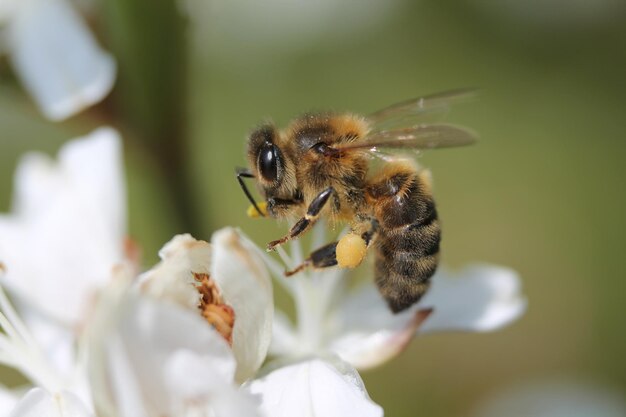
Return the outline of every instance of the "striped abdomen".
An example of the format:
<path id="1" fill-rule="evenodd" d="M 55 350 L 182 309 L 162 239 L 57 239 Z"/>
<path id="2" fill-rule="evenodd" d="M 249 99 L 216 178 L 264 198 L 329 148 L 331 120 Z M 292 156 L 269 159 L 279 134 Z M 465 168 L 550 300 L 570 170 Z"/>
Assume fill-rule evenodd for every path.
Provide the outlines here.
<path id="1" fill-rule="evenodd" d="M 370 196 L 374 201 L 374 214 L 379 223 L 379 227 L 374 243 L 376 255 L 375 268 L 375 280 L 381 293 L 393 312 L 399 312 L 409 307 L 418 301 L 428 289 L 431 277 L 437 269 L 440 238 L 440 228 L 434 202 L 431 194 L 428 174 L 416 171 L 413 167 L 400 164 L 368 188 Z"/>

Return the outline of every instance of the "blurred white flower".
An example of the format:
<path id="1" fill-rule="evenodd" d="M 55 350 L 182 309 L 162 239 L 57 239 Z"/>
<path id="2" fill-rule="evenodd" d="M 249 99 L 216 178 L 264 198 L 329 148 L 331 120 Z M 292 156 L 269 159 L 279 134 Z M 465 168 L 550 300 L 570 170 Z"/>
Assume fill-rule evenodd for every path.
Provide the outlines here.
<path id="1" fill-rule="evenodd" d="M 528 416 L 539 417 L 626 417 L 626 400 L 623 393 L 616 388 L 579 379 L 550 378 L 541 380 L 527 381 L 499 389 L 487 397 L 478 405 L 470 416 L 475 417 L 500 417 L 504 415 L 511 417 L 524 417 Z"/>
<path id="2" fill-rule="evenodd" d="M 347 43 L 361 40 L 364 34 L 383 24 L 402 8 L 406 0 L 350 0 L 336 1 L 332 0 L 302 1 L 268 0 L 261 2 L 250 0 L 229 1 L 179 0 L 180 7 L 190 17 L 192 33 L 197 40 L 199 53 L 206 53 L 208 44 L 215 51 L 230 59 L 214 61 L 211 65 L 226 65 L 233 61 L 241 61 L 254 62 L 255 66 L 272 64 L 294 52 L 302 51 L 321 41 Z M 263 55 L 264 59 L 258 59 L 259 55 Z M 273 59 L 267 59 L 269 54 Z"/>
<path id="3" fill-rule="evenodd" d="M 609 24 L 621 22 L 626 14 L 626 7 L 623 1 L 619 0 L 532 0 L 523 2 L 512 0 L 491 1 L 487 0 L 468 0 L 469 4 L 473 6 L 487 17 L 492 19 L 506 30 L 516 30 L 528 37 L 541 35 L 540 39 L 545 40 L 546 34 L 564 33 L 592 28 L 604 27 Z"/>
<path id="4" fill-rule="evenodd" d="M 23 303 L 28 304 L 30 308 L 70 327 L 79 326 L 90 306 L 91 300 L 97 290 L 109 281 L 112 267 L 125 259 L 126 215 L 125 189 L 121 157 L 121 140 L 117 132 L 109 128 L 101 128 L 87 136 L 67 143 L 60 150 L 57 163 L 44 154 L 32 153 L 24 156 L 16 171 L 12 214 L 0 216 L 0 260 L 7 266 L 7 273 L 1 282 Z"/>
<path id="5" fill-rule="evenodd" d="M 52 393 L 41 388 L 37 387 L 28 391 L 11 412 L 9 417 L 39 417 L 43 416 L 50 417 L 93 417 L 94 415 L 87 407 L 82 400 L 71 392 L 67 391 L 63 391 Z"/>
<path id="6" fill-rule="evenodd" d="M 93 415 L 88 405 L 89 397 L 86 391 L 86 380 L 78 373 L 70 377 L 60 374 L 46 357 L 41 347 L 30 332 L 6 297 L 0 286 L 0 328 L 3 332 L 0 336 L 0 363 L 18 370 L 33 384 L 18 390 L 0 389 L 0 411 L 3 415 L 20 417 L 49 415 L 55 417 L 87 417 Z M 4 266 L 0 264 L 0 277 L 5 273 Z"/>
<path id="7" fill-rule="evenodd" d="M 282 357 L 300 357 L 315 354 L 335 354 L 358 369 L 366 369 L 380 365 L 401 352 L 416 334 L 449 330 L 479 331 L 491 331 L 506 325 L 518 318 L 525 311 L 526 301 L 521 294 L 519 277 L 510 269 L 493 266 L 473 266 L 452 274 L 441 267 L 432 280 L 432 285 L 427 293 L 416 305 L 398 315 L 392 313 L 371 281 L 354 290 L 349 290 L 345 270 L 337 268 L 316 271 L 310 270 L 299 273 L 290 278 L 283 277 L 283 267 L 266 256 L 266 261 L 273 271 L 276 278 L 294 297 L 297 316 L 297 327 L 280 311 L 276 312 L 272 343 L 269 353 Z M 303 261 L 299 243 L 293 242 L 293 259 L 282 251 L 282 256 L 288 269 L 292 269 Z M 314 239 L 314 247 L 321 246 L 324 239 L 320 237 Z"/>
<path id="8" fill-rule="evenodd" d="M 113 266 L 124 259 L 125 200 L 119 135 L 111 129 L 100 129 L 86 137 L 70 142 L 61 149 L 58 163 L 41 154 L 28 154 L 16 169 L 13 214 L 0 216 L 0 259 L 3 264 L 0 282 L 10 290 L 19 304 L 19 314 L 13 308 L 0 289 L 0 324 L 7 337 L 0 342 L 0 358 L 3 364 L 15 368 L 33 384 L 18 390 L 3 390 L 1 406 L 6 416 L 93 416 L 90 393 L 84 366 L 85 351 L 79 337 L 98 290 L 109 281 Z"/>
<path id="9" fill-rule="evenodd" d="M 126 203 L 121 156 L 121 142 L 118 133 L 108 128 L 102 128 L 85 137 L 68 143 L 60 150 L 58 163 L 39 153 L 28 154 L 21 161 L 16 172 L 12 215 L 0 215 L 0 260 L 6 267 L 6 273 L 0 279 L 0 283 L 11 292 L 30 333 L 45 352 L 46 362 L 66 378 L 76 378 L 78 362 L 77 340 L 97 291 L 108 283 L 113 266 L 125 258 Z"/>
<path id="10" fill-rule="evenodd" d="M 102 100 L 112 88 L 116 72 L 115 62 L 111 55 L 102 50 L 78 13 L 67 0 L 0 0 L 0 51 L 7 54 L 18 76 L 46 117 L 52 120 L 60 120 L 65 119 Z"/>

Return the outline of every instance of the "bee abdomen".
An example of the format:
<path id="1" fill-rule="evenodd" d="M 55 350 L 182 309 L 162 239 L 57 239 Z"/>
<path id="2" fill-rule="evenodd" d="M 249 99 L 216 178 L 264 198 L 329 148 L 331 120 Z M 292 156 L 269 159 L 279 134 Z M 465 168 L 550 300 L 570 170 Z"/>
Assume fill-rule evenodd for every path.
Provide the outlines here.
<path id="1" fill-rule="evenodd" d="M 427 182 L 416 172 L 400 172 L 375 185 L 379 189 L 387 191 L 379 195 L 375 212 L 380 224 L 375 243 L 376 256 L 375 269 L 377 285 L 392 311 L 396 313 L 406 309 L 418 301 L 428 289 L 431 277 L 437 268 L 441 232 L 437 212 Z"/>
<path id="2" fill-rule="evenodd" d="M 376 273 L 376 282 L 381 293 L 394 313 L 399 312 L 409 307 L 418 301 L 428 289 L 431 277 L 437 268 L 439 255 L 440 231 L 439 223 L 434 212 L 432 218 L 403 227 L 390 230 L 381 230 L 377 238 L 375 267 Z"/>

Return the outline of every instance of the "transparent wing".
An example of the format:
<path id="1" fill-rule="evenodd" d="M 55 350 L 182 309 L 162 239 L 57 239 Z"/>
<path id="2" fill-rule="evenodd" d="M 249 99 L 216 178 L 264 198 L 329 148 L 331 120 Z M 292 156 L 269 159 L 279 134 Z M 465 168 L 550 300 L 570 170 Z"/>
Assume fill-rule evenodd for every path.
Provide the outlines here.
<path id="1" fill-rule="evenodd" d="M 451 106 L 471 99 L 475 97 L 478 92 L 474 89 L 457 89 L 430 95 L 405 101 L 400 103 L 395 104 L 371 114 L 367 118 L 371 125 L 372 132 L 377 132 L 392 129 L 396 127 L 416 125 L 426 122 L 433 122 L 438 120 L 447 114 Z"/>
<path id="2" fill-rule="evenodd" d="M 355 149 L 367 149 L 374 152 L 382 148 L 423 150 L 430 149 L 464 146 L 472 144 L 476 141 L 477 135 L 469 129 L 449 124 L 425 124 L 412 127 L 379 131 L 366 136 L 363 140 L 342 144 L 335 147 L 340 150 Z"/>

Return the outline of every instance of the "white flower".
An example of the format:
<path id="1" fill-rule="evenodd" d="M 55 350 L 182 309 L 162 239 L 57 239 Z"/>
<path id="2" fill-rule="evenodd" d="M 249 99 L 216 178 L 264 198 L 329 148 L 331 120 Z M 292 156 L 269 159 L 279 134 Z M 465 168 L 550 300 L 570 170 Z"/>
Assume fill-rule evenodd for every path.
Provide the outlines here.
<path id="1" fill-rule="evenodd" d="M 103 415 L 111 415 L 123 417 L 164 416 L 257 416 L 254 398 L 239 390 L 234 381 L 236 365 L 235 358 L 227 341 L 202 318 L 198 309 L 192 310 L 166 299 L 159 299 L 130 289 L 131 272 L 122 268 L 116 272 L 115 283 L 100 298 L 94 319 L 90 326 L 90 377 L 96 409 Z"/>
<path id="2" fill-rule="evenodd" d="M 113 86 L 116 70 L 115 60 L 101 49 L 81 18 L 67 0 L 0 0 L 0 53 L 4 49 L 23 84 L 33 97 L 46 117 L 53 120 L 65 119 L 98 102 L 105 97 Z"/>
<path id="3" fill-rule="evenodd" d="M 135 272 L 133 264 L 121 264 L 114 269 L 106 287 L 96 295 L 97 305 L 83 320 L 87 343 L 74 337 L 84 355 L 74 355 L 74 378 L 67 378 L 46 357 L 43 350 L 13 309 L 0 288 L 0 327 L 7 336 L 0 336 L 0 363 L 13 367 L 24 374 L 34 385 L 24 395 L 6 390 L 0 391 L 0 405 L 10 416 L 33 416 L 86 417 L 94 414 L 135 417 L 148 416 L 176 416 L 255 417 L 259 415 L 254 397 L 239 388 L 235 380 L 236 372 L 250 377 L 264 360 L 269 343 L 272 307 L 271 284 L 263 264 L 231 228 L 215 234 L 215 250 L 206 242 L 197 241 L 186 235 L 175 237 L 162 251 L 163 262 L 143 276 L 139 285 L 131 287 Z M 236 321 L 232 327 L 232 339 L 228 340 L 211 317 L 204 316 L 206 304 L 204 286 L 209 275 L 208 271 L 236 273 L 220 277 L 225 284 L 213 289 L 224 304 L 232 302 Z M 81 360 L 82 356 L 89 359 L 89 383 Z M 229 264 L 240 263 L 236 268 L 216 267 L 220 260 Z M 196 297 L 194 303 L 188 304 L 187 290 Z M 240 300 L 248 300 L 248 312 L 238 304 Z"/>
<path id="4" fill-rule="evenodd" d="M 27 392 L 11 412 L 10 417 L 39 417 L 43 416 L 50 417 L 93 417 L 93 414 L 82 401 L 81 399 L 71 392 L 65 391 L 51 393 L 41 388 L 36 387 Z"/>
<path id="5" fill-rule="evenodd" d="M 277 310 L 275 314 L 271 352 L 277 359 L 261 371 L 264 375 L 248 383 L 247 388 L 253 393 L 261 395 L 261 409 L 269 416 L 279 417 L 296 415 L 331 416 L 357 415 L 362 416 L 382 416 L 382 409 L 370 399 L 357 372 L 353 367 L 364 369 L 379 365 L 401 352 L 416 334 L 442 330 L 490 331 L 508 324 L 523 313 L 526 303 L 520 292 L 518 276 L 511 270 L 492 266 L 469 267 L 455 276 L 442 269 L 433 279 L 431 289 L 419 303 L 401 314 L 393 314 L 371 281 L 355 291 L 349 291 L 344 270 L 337 268 L 299 273 L 287 279 L 283 276 L 284 268 L 257 248 L 277 280 L 293 296 L 297 315 L 297 329 L 293 326 L 285 314 Z M 302 251 L 297 241 L 292 243 L 293 259 L 279 248 L 279 253 L 290 270 L 302 262 Z M 320 247 L 324 241 L 324 224 L 314 229 L 313 247 Z"/>
<path id="6" fill-rule="evenodd" d="M 262 400 L 261 409 L 266 416 L 279 417 L 305 416 L 344 417 L 344 416 L 377 417 L 384 415 L 382 408 L 371 400 L 358 373 L 348 364 L 337 359 L 328 358 L 324 360 L 317 358 L 313 358 L 281 367 L 258 379 L 251 382 L 247 387 L 252 393 L 261 395 Z"/>
<path id="7" fill-rule="evenodd" d="M 332 357 L 316 357 L 297 363 L 270 364 L 258 379 L 250 379 L 264 360 L 269 342 L 272 313 L 271 283 L 255 247 L 235 230 L 227 228 L 215 233 L 210 244 L 185 235 L 176 236 L 159 252 L 162 260 L 157 266 L 142 275 L 135 285 L 136 293 L 129 292 L 124 282 L 130 280 L 128 273 L 118 272 L 116 291 L 108 290 L 100 300 L 96 318 L 90 325 L 90 372 L 96 408 L 105 414 L 124 416 L 195 415 L 236 416 L 253 416 L 262 413 L 267 416 L 318 415 L 330 416 L 357 415 L 366 417 L 382 416 L 382 409 L 370 399 L 357 372 L 347 363 Z M 239 389 L 236 383 L 246 379 L 246 391 L 256 395 L 261 403 L 260 412 L 252 397 Z"/>
<path id="8" fill-rule="evenodd" d="M 121 156 L 121 141 L 118 133 L 109 128 L 101 128 L 85 137 L 69 142 L 60 150 L 57 163 L 44 155 L 36 153 L 26 154 L 16 171 L 12 214 L 0 216 L 0 260 L 7 266 L 7 275 L 1 282 L 24 303 L 29 304 L 33 309 L 69 326 L 78 326 L 88 310 L 91 299 L 97 290 L 109 280 L 112 267 L 125 258 L 124 246 L 126 230 L 126 213 L 125 192 Z"/>
<path id="9" fill-rule="evenodd" d="M 0 361 L 3 365 L 12 367 L 21 372 L 34 386 L 26 387 L 25 393 L 20 390 L 9 390 L 5 388 L 0 389 L 0 412 L 4 415 L 24 417 L 47 415 L 54 417 L 88 417 L 93 415 L 85 400 L 90 397 L 84 395 L 86 387 L 84 379 L 79 378 L 67 378 L 56 371 L 50 362 L 45 357 L 39 345 L 10 303 L 0 287 L 0 328 L 3 333 L 0 337 Z M 0 276 L 5 273 L 4 266 L 0 264 Z"/>
<path id="10" fill-rule="evenodd" d="M 375 367 L 385 362 L 402 351 L 416 334 L 444 331 L 474 331 L 479 332 L 495 330 L 504 326 L 521 316 L 526 309 L 526 302 L 520 293 L 520 282 L 516 273 L 510 269 L 491 265 L 473 265 L 452 274 L 442 267 L 432 279 L 431 288 L 417 305 L 405 312 L 395 315 L 390 312 L 374 285 L 367 285 L 348 297 L 329 314 L 329 324 L 333 329 L 328 336 L 328 348 L 359 369 Z"/>
<path id="11" fill-rule="evenodd" d="M 222 340 L 232 344 L 232 354 L 236 362 L 236 372 L 222 372 L 226 377 L 221 386 L 226 386 L 234 380 L 238 382 L 249 380 L 245 387 L 260 398 L 262 412 L 269 416 L 313 415 L 338 416 L 351 413 L 362 416 L 382 416 L 382 409 L 370 400 L 357 372 L 348 364 L 337 358 L 312 358 L 300 363 L 290 363 L 276 369 L 276 363 L 268 365 L 272 371 L 265 369 L 261 378 L 251 379 L 265 359 L 270 340 L 273 308 L 270 278 L 255 246 L 233 229 L 227 228 L 215 233 L 210 244 L 196 240 L 188 235 L 175 236 L 160 252 L 161 263 L 143 275 L 137 284 L 139 291 L 161 301 L 166 301 L 192 315 L 196 321 L 201 314 L 218 333 Z M 203 358 L 189 357 L 176 362 L 170 367 L 166 359 L 161 358 L 162 367 L 173 372 L 167 376 L 179 375 L 180 382 L 172 383 L 172 389 L 190 384 L 185 381 L 193 371 L 210 365 L 202 365 Z M 156 322 L 163 323 L 158 330 L 171 333 L 158 339 L 182 339 L 181 335 L 165 329 L 168 325 L 165 319 L 159 317 Z M 129 358 L 130 369 L 146 359 L 151 341 L 137 351 L 143 352 L 143 358 Z M 143 331 L 133 327 L 124 337 L 129 340 L 136 339 Z M 96 326 L 103 339 L 99 344 L 107 344 L 111 337 L 109 333 Z M 197 330 L 177 319 L 175 323 L 196 335 Z M 108 386 L 120 386 L 125 393 L 131 391 L 119 383 L 109 382 Z M 200 380 L 198 387 L 211 391 L 206 381 Z M 207 393 L 202 397 L 213 398 L 229 394 Z M 152 364 L 143 368 L 158 369 L 159 361 Z M 133 319 L 127 318 L 121 321 L 128 327 Z M 209 293 L 211 304 L 200 296 Z M 152 375 L 148 380 L 158 380 L 159 375 Z M 135 312 L 126 317 L 142 315 Z M 128 375 L 124 375 L 124 380 L 133 379 Z M 221 305 L 229 308 L 220 311 Z M 210 328 L 205 321 L 203 327 Z"/>
<path id="12" fill-rule="evenodd" d="M 162 262 L 154 268 L 143 275 L 140 281 L 140 287 L 145 292 L 163 299 L 169 299 L 198 314 L 202 313 L 206 320 L 221 333 L 231 345 L 237 362 L 236 380 L 242 382 L 254 375 L 264 361 L 270 343 L 273 312 L 273 299 L 270 277 L 262 261 L 251 244 L 243 239 L 235 229 L 226 228 L 214 233 L 210 246 L 207 242 L 198 241 L 187 235 L 179 235 L 172 239 L 160 252 Z"/>
<path id="13" fill-rule="evenodd" d="M 271 282 L 256 247 L 234 229 L 226 228 L 215 233 L 210 244 L 196 240 L 187 235 L 176 236 L 160 251 L 161 263 L 143 275 L 137 285 L 140 291 L 162 301 L 167 301 L 199 317 L 199 303 L 204 317 L 218 332 L 224 340 L 232 342 L 232 352 L 236 361 L 235 381 L 243 381 L 254 375 L 265 358 L 270 339 L 272 314 Z M 260 378 L 249 380 L 245 386 L 251 392 L 260 396 L 261 410 L 268 416 L 315 415 L 345 415 L 350 409 L 355 415 L 368 416 L 382 416 L 382 409 L 370 400 L 358 374 L 350 365 L 337 358 L 317 357 L 298 363 L 282 363 L 282 367 L 276 368 L 276 362 L 261 372 L 265 375 Z M 206 288 L 204 279 L 210 279 L 211 288 L 216 287 L 219 303 L 232 307 L 234 320 L 231 339 L 230 327 L 224 324 L 229 315 L 210 316 L 198 297 Z M 129 335 L 141 332 L 134 329 Z M 178 371 L 182 376 L 188 372 Z"/>
<path id="14" fill-rule="evenodd" d="M 241 0 L 237 1 L 219 0 L 209 2 L 201 0 L 178 0 L 181 7 L 190 18 L 192 33 L 197 38 L 203 54 L 210 48 L 232 59 L 217 60 L 212 65 L 223 65 L 234 60 L 246 60 L 253 63 L 257 66 L 289 57 L 291 53 L 304 49 L 319 41 L 333 41 L 340 38 L 345 42 L 358 38 L 384 22 L 402 7 L 403 0 L 344 0 L 339 2 L 331 0 L 320 0 L 308 2 L 289 2 L 281 0 L 265 0 L 262 4 L 253 0 Z M 257 59 L 260 53 L 265 57 L 270 53 L 273 59 Z"/>
<path id="15" fill-rule="evenodd" d="M 551 377 L 543 379 L 522 381 L 509 386 L 499 387 L 493 392 L 481 401 L 469 415 L 473 417 L 500 417 L 504 415 L 511 417 L 523 417 L 527 416 L 542 417 L 626 417 L 626 399 L 623 391 L 616 387 L 609 386 L 590 381 L 578 375 L 577 380 Z"/>
<path id="16" fill-rule="evenodd" d="M 12 214 L 0 216 L 0 260 L 3 264 L 0 282 L 11 290 L 19 304 L 21 318 L 0 292 L 1 325 L 7 337 L 0 344 L 0 358 L 3 364 L 16 368 L 33 384 L 24 388 L 28 391 L 4 391 L 2 405 L 5 415 L 26 416 L 30 415 L 73 416 L 92 416 L 91 397 L 83 362 L 85 353 L 78 337 L 97 291 L 109 281 L 113 265 L 124 258 L 125 200 L 120 151 L 121 145 L 119 135 L 111 129 L 100 129 L 86 137 L 69 143 L 60 150 L 58 164 L 42 154 L 29 154 L 20 162 L 15 179 L 16 186 Z"/>
<path id="17" fill-rule="evenodd" d="M 604 25 L 612 24 L 616 15 L 623 13 L 623 3 L 613 0 L 597 0 L 593 1 L 577 0 L 533 0 L 526 2 L 520 2 L 512 0 L 506 0 L 494 2 L 483 0 L 471 0 L 468 5 L 473 8 L 485 18 L 501 23 L 503 29 L 511 31 L 517 35 L 530 38 L 526 41 L 534 40 L 539 41 L 556 34 L 563 35 L 595 30 Z"/>
<path id="18" fill-rule="evenodd" d="M 46 362 L 65 378 L 81 386 L 77 344 L 77 340 L 97 291 L 109 281 L 113 266 L 125 258 L 125 197 L 119 135 L 111 129 L 102 128 L 85 137 L 68 143 L 59 151 L 59 162 L 52 161 L 49 157 L 35 153 L 26 155 L 17 168 L 12 215 L 0 215 L 0 260 L 6 267 L 6 274 L 0 277 L 0 283 L 10 291 L 18 305 L 22 317 L 37 343 L 45 353 Z"/>
<path id="19" fill-rule="evenodd" d="M 447 330 L 488 331 L 502 327 L 516 319 L 525 311 L 526 301 L 520 293 L 520 283 L 516 273 L 510 269 L 493 266 L 472 266 L 453 274 L 441 268 L 432 279 L 432 286 L 422 300 L 406 311 L 399 314 L 392 314 L 371 280 L 354 291 L 349 291 L 344 271 L 338 268 L 316 271 L 305 271 L 285 280 L 282 267 L 266 256 L 265 258 L 278 281 L 284 285 L 294 298 L 297 316 L 297 328 L 280 311 L 276 311 L 271 354 L 282 357 L 299 357 L 318 354 L 335 354 L 358 369 L 365 369 L 380 365 L 402 351 L 416 334 Z M 295 241 L 293 259 L 281 252 L 287 268 L 291 269 L 302 261 L 300 245 Z M 318 237 L 312 247 L 319 247 L 324 238 Z"/>
<path id="20" fill-rule="evenodd" d="M 258 417 L 257 404 L 251 395 L 239 389 L 234 382 L 236 363 L 232 350 L 222 335 L 206 323 L 197 310 L 191 311 L 173 303 L 145 295 L 130 289 L 134 268 L 126 264 L 116 268 L 112 283 L 98 296 L 98 304 L 87 325 L 90 384 L 83 378 L 79 378 L 80 385 L 65 379 L 51 367 L 34 339 L 0 288 L 0 363 L 13 367 L 24 374 L 34 385 L 24 393 L 0 389 L 0 411 L 12 417 L 36 416 L 73 417 L 94 417 L 94 404 L 97 415 L 129 417 L 154 416 L 175 416 Z M 82 367 L 80 376 L 86 376 Z"/>

